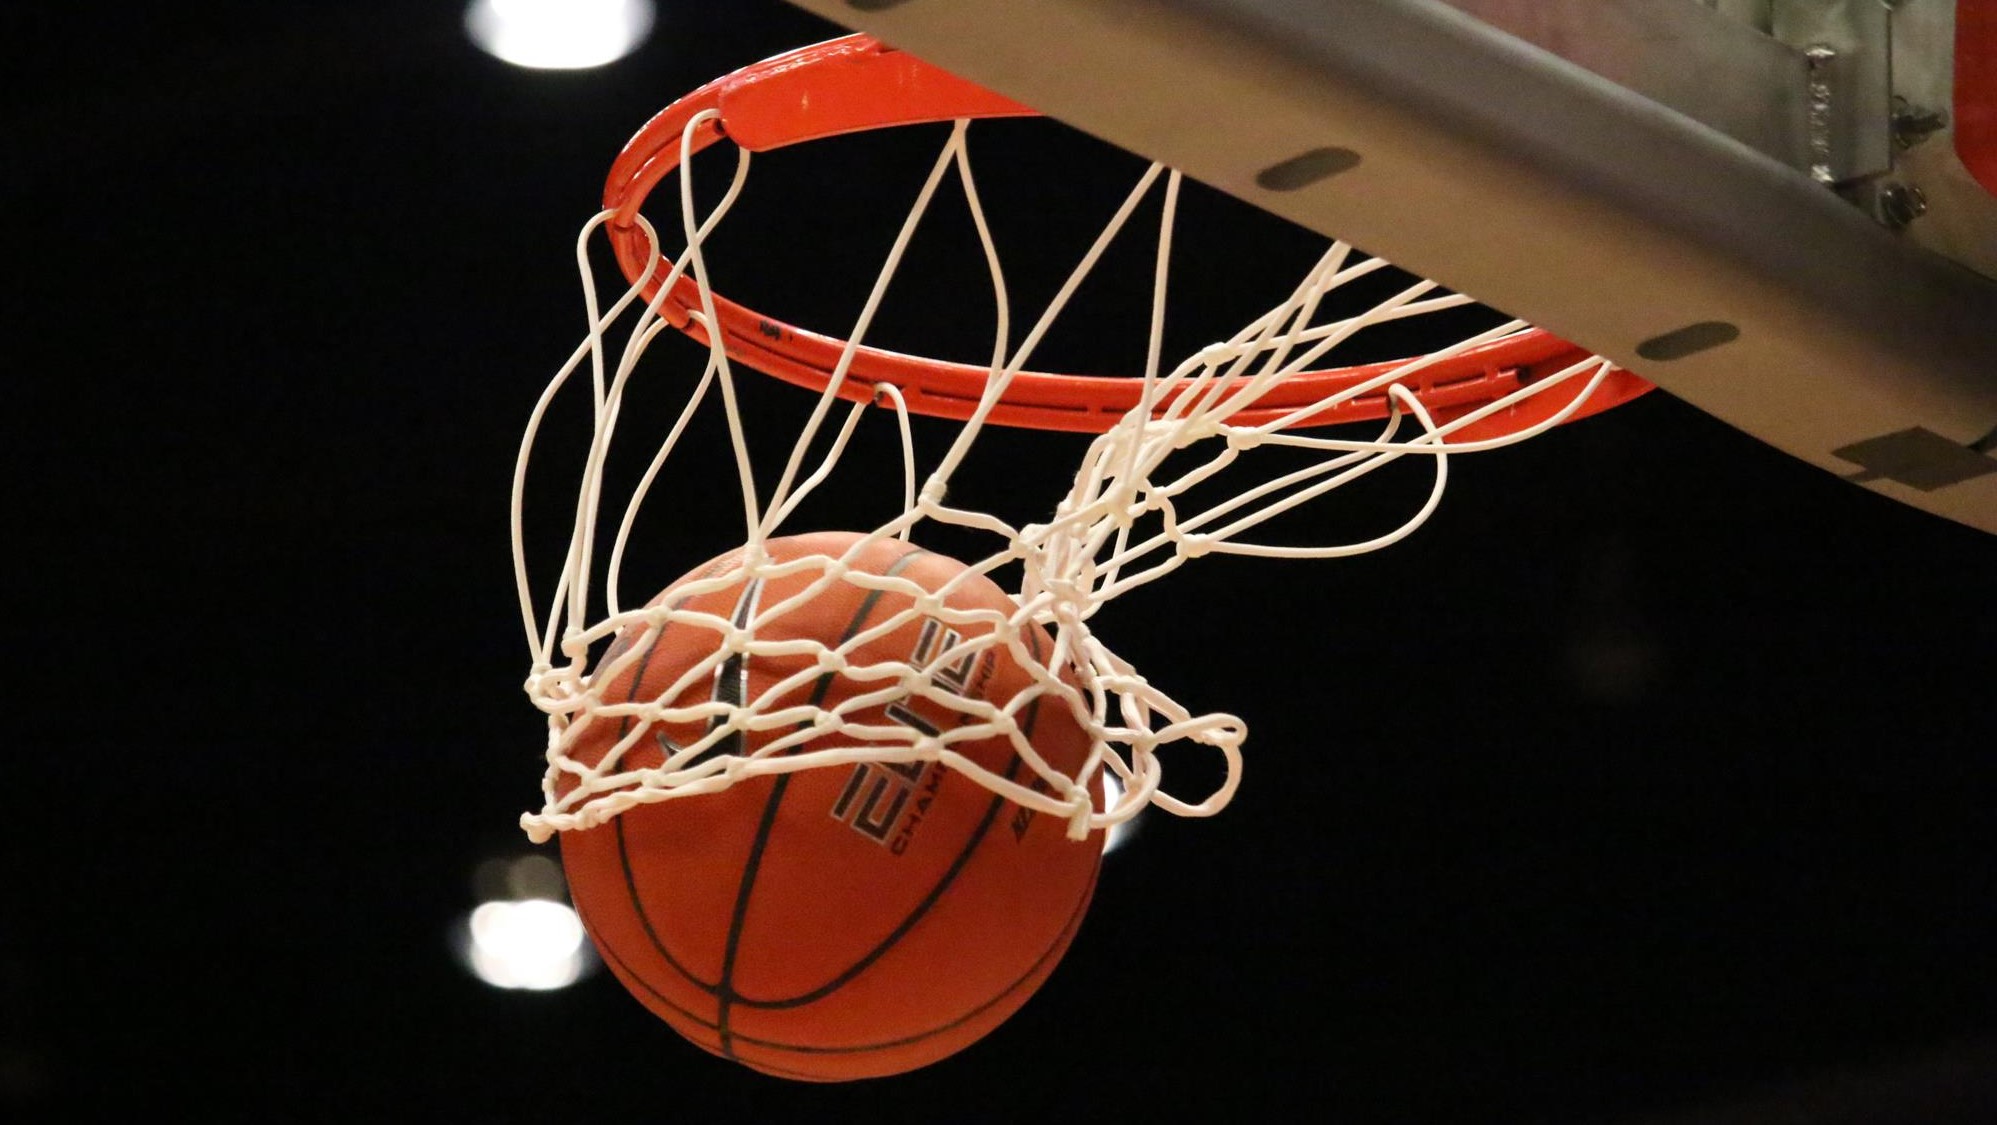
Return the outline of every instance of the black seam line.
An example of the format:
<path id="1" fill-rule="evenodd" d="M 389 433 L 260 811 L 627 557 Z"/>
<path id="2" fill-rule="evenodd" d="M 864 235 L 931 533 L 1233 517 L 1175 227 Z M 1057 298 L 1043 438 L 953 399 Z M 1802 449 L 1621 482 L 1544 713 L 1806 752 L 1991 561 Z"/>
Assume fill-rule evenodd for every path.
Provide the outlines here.
<path id="1" fill-rule="evenodd" d="M 623 972 L 619 980 L 634 982 L 659 1003 L 699 1028 L 709 1031 L 716 1031 L 717 1024 L 692 1012 L 663 994 L 634 969 L 591 927 L 590 932 L 601 953 Z M 788 1069 L 760 1060 L 746 1064 L 770 1074 L 803 1080 L 823 1081 L 824 1075 L 811 1072 Z M 704 1049 L 715 1050 L 719 1048 L 701 1042 L 683 1029 L 673 1029 Z M 738 1037 L 759 1045 L 760 1041 Z"/>
<path id="2" fill-rule="evenodd" d="M 736 1038 L 748 1046 L 805 1055 L 857 1054 L 907 1046 L 954 1030 L 1011 997 L 1043 970 L 1058 951 L 1065 950 L 1079 929 L 1099 880 L 1101 861 L 1099 855 L 1090 877 L 1062 929 L 1021 976 L 989 1000 L 957 1018 L 931 1029 L 895 1039 L 865 1044 L 833 1047 L 785 1043 L 737 1034 Z M 767 1065 L 758 1059 L 749 1061 L 753 1066 Z"/>
<path id="3" fill-rule="evenodd" d="M 699 990 L 712 994 L 717 992 L 720 984 L 704 982 L 671 954 L 650 919 L 637 886 L 630 861 L 625 830 L 625 816 L 613 818 L 618 855 L 630 904 L 650 944 L 670 968 Z M 671 622 L 663 621 L 641 658 L 632 682 L 630 694 L 634 699 L 640 696 L 643 679 L 652 657 L 659 649 Z M 621 720 L 619 739 L 628 734 L 632 716 L 627 715 Z M 670 605 L 670 610 L 678 610 L 686 604 L 688 597 L 682 597 Z"/>
<path id="4" fill-rule="evenodd" d="M 716 995 L 719 1001 L 718 1016 L 721 1047 L 725 1057 L 734 1058 L 730 1020 L 731 1010 L 738 997 L 733 985 L 733 976 L 748 906 L 766 846 L 791 776 L 786 772 L 778 777 L 766 802 L 743 873 L 726 940 L 721 978 Z M 878 603 L 884 591 L 870 590 L 839 640 L 843 644 L 857 634 Z M 928 552 L 914 548 L 895 560 L 885 572 L 885 576 L 895 576 Z M 811 700 L 811 706 L 820 707 L 836 674 L 828 671 L 817 680 Z"/>
<path id="5" fill-rule="evenodd" d="M 720 982 L 709 983 L 698 977 L 669 952 L 650 919 L 635 881 L 630 862 L 624 829 L 625 817 L 620 816 L 615 819 L 616 839 L 620 864 L 624 873 L 627 892 L 633 909 L 650 944 L 671 969 L 696 988 L 710 995 L 719 995 Z"/>
<path id="6" fill-rule="evenodd" d="M 623 979 L 636 982 L 647 993 L 661 1004 L 697 1026 L 710 1030 L 718 1028 L 716 1022 L 701 1016 L 663 994 L 613 949 L 611 945 L 601 932 L 589 924 L 587 915 L 578 907 L 578 913 L 598 950 L 623 971 Z M 712 990 L 703 987 L 702 991 L 711 994 Z"/>
<path id="7" fill-rule="evenodd" d="M 926 895 L 889 935 L 849 968 L 814 990 L 795 997 L 776 1000 L 752 1000 L 735 995 L 731 998 L 744 1006 L 764 1010 L 783 1010 L 803 1006 L 824 998 L 851 981 L 880 959 L 920 921 L 950 887 L 966 866 L 989 831 L 1006 799 L 994 794 L 982 819 L 950 866 Z M 1029 702 L 1022 735 L 1030 740 L 1037 718 L 1038 697 Z M 1024 762 L 1015 751 L 1004 775 L 1007 781 L 1014 780 Z M 1034 657 L 1038 658 L 1038 640 L 1029 633 L 1028 637 Z"/>

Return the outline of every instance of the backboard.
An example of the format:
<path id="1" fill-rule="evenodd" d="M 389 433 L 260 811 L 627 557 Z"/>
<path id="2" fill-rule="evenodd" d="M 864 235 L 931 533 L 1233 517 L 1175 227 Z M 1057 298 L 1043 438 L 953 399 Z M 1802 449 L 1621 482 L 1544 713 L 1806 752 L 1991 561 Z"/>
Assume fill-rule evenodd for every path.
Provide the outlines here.
<path id="1" fill-rule="evenodd" d="M 1722 420 L 1802 459 L 1889 497 L 1988 531 L 1997 529 L 1997 287 L 1989 257 L 1997 207 L 1970 172 L 1986 156 L 1970 146 L 1985 116 L 1954 102 L 1958 22 L 1968 38 L 1990 18 L 1991 0 L 1814 0 L 1017 0 L 795 0 L 799 4 L 1307 227 L 1348 240 L 1607 356 Z"/>

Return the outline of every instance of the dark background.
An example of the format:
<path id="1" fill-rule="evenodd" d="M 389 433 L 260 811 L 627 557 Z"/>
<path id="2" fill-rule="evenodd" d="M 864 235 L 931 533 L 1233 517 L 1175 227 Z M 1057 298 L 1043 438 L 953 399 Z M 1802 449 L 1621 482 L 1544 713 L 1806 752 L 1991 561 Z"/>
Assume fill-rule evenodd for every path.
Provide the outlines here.
<path id="1" fill-rule="evenodd" d="M 1110 642 L 1191 707 L 1240 713 L 1252 727 L 1245 786 L 1222 818 L 1182 822 L 1153 811 L 1108 865 L 1095 908 L 1062 968 L 1022 1013 L 974 1049 L 911 1077 L 838 1088 L 794 1087 L 717 1061 L 673 1037 L 603 974 L 553 995 L 491 991 L 461 970 L 448 945 L 481 859 L 527 850 L 514 821 L 537 802 L 542 725 L 518 689 L 527 667 L 507 556 L 505 491 L 526 410 L 582 329 L 570 248 L 616 149 L 656 108 L 714 75 L 834 31 L 773 2 L 667 3 L 648 47 L 599 72 L 533 74 L 488 59 L 462 37 L 456 3 L 36 4 L 7 12 L 4 201 L 11 675 L 6 907 L 0 909 L 0 1111 L 15 1119 L 516 1120 L 1130 1119 L 1313 1114 L 1331 1121 L 1983 1121 L 1997 1118 L 1990 689 L 1997 541 L 1841 484 L 1659 394 L 1513 450 L 1461 461 L 1433 524 L 1391 551 L 1338 563 L 1203 561 L 1104 619 Z M 864 139 L 851 152 L 770 156 L 727 274 L 805 324 L 850 319 L 918 167 Z M 1067 137 L 1000 131 L 996 177 L 1024 194 L 993 209 L 1015 247 L 1049 243 L 1123 189 L 1067 185 L 1040 172 L 1127 163 Z M 728 479 L 691 474 L 640 533 L 642 585 L 730 546 Z M 966 494 L 1028 520 L 1078 451 L 1071 440 L 1002 434 L 967 476 Z M 1223 214 L 1194 276 L 1224 306 L 1300 240 L 1273 223 Z M 884 331 L 984 348 L 984 291 L 927 282 Z M 1339 496 L 1282 534 L 1327 538 L 1389 528 L 1424 487 L 1420 475 Z M 869 439 L 814 520 L 879 519 L 899 486 L 891 446 Z M 803 393 L 749 377 L 760 426 L 802 410 Z M 1085 332 L 1055 343 L 1078 363 L 1125 356 Z M 1178 783 L 1196 794 L 1204 766 L 1186 758 Z"/>

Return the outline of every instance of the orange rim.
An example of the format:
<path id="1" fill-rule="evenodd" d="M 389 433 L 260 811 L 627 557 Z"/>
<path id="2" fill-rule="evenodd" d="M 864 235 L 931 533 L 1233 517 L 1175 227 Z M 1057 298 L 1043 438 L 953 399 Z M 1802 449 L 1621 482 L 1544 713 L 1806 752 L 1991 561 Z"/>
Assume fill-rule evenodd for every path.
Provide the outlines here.
<path id="1" fill-rule="evenodd" d="M 652 248 L 634 219 L 651 190 L 681 164 L 683 133 L 694 117 L 710 109 L 720 114 L 699 124 L 686 150 L 696 153 L 725 138 L 748 151 L 760 152 L 847 133 L 895 126 L 982 118 L 1036 116 L 1038 112 L 861 35 L 852 35 L 774 57 L 707 84 L 651 118 L 619 155 L 607 181 L 603 205 L 615 213 L 607 227 L 621 269 L 634 283 L 646 270 Z M 1535 328 L 1429 365 L 1401 380 L 1442 424 L 1589 357 L 1587 351 Z M 1025 372 L 1016 375 L 988 420 L 1008 426 L 1101 433 L 1141 401 L 1141 379 Z M 713 300 L 724 348 L 731 359 L 793 384 L 823 393 L 848 345 L 846 340 L 810 332 L 716 295 Z M 983 393 L 989 368 L 858 346 L 838 396 L 855 402 L 875 398 L 877 383 L 897 386 L 911 411 L 960 421 L 971 417 Z M 1406 360 L 1304 372 L 1284 382 L 1233 419 L 1241 425 L 1267 424 L 1410 362 Z M 1453 433 L 1454 442 L 1486 440 L 1526 429 L 1566 409 L 1586 386 L 1575 378 Z M 705 345 L 713 342 L 689 313 L 700 301 L 694 280 L 683 277 L 658 305 L 664 319 Z M 1384 389 L 1311 414 L 1302 425 L 1316 426 L 1384 418 L 1390 409 Z M 1617 369 L 1568 420 L 1595 414 L 1649 391 L 1650 383 Z M 656 278 L 643 293 L 648 302 L 659 295 Z M 661 261 L 656 277 L 663 278 L 672 263 Z M 1155 409 L 1170 409 L 1169 395 Z"/>

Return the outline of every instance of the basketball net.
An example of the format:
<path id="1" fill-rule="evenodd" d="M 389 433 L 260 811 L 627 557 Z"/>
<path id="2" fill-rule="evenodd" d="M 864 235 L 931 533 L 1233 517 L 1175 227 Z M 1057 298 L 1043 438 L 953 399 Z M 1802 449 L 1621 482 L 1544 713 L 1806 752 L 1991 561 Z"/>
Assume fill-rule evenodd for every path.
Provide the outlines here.
<path id="1" fill-rule="evenodd" d="M 967 121 L 958 121 L 931 167 L 822 391 L 773 481 L 753 469 L 732 360 L 709 279 L 706 245 L 741 193 L 752 157 L 741 148 L 724 197 L 704 215 L 695 208 L 691 156 L 717 111 L 688 116 L 679 137 L 677 254 L 665 255 L 652 223 L 609 209 L 588 220 L 576 244 L 589 332 L 535 403 L 520 450 L 512 491 L 512 536 L 520 606 L 533 659 L 525 690 L 549 721 L 543 809 L 520 820 L 532 840 L 599 824 L 637 805 L 712 793 L 751 778 L 857 762 L 937 761 L 1026 808 L 1066 818 L 1073 838 L 1129 820 L 1149 805 L 1183 816 L 1209 816 L 1226 806 L 1239 784 L 1246 724 L 1231 713 L 1193 711 L 1122 657 L 1092 625 L 1103 607 L 1208 555 L 1330 559 L 1378 551 L 1413 533 L 1438 508 L 1454 456 L 1516 444 L 1567 420 L 1618 373 L 1601 357 L 1576 358 L 1482 405 L 1441 418 L 1416 390 L 1439 367 L 1525 336 L 1528 326 L 1514 320 L 1279 409 L 1284 389 L 1366 328 L 1471 304 L 1430 281 L 1416 281 L 1357 315 L 1321 315 L 1329 295 L 1388 265 L 1334 241 L 1284 298 L 1222 341 L 1167 363 L 1162 340 L 1180 174 L 1156 165 L 1147 170 L 1016 346 L 1010 344 L 1014 313 L 971 169 Z M 1162 195 L 1144 370 L 1125 375 L 1137 401 L 1078 451 L 1071 488 L 1046 500 L 1044 523 L 950 504 L 950 483 L 1070 298 L 1145 199 Z M 891 382 L 849 387 L 850 367 L 940 183 L 957 178 L 982 244 L 997 324 L 982 393 L 939 462 L 922 470 L 910 431 L 911 396 Z M 817 572 L 806 592 L 738 621 L 676 608 L 676 602 L 626 607 L 617 590 L 634 523 L 693 418 L 718 410 L 726 421 L 745 529 L 739 565 L 677 588 L 689 596 L 805 569 Z M 836 471 L 857 427 L 875 418 L 897 424 L 902 456 L 901 509 L 843 557 L 821 555 L 774 565 L 762 547 Z M 527 468 L 550 403 L 586 368 L 594 428 L 577 484 L 574 520 L 551 602 L 540 611 L 530 589 L 521 517 Z M 920 535 L 925 524 L 948 524 L 990 536 L 991 550 L 965 572 L 1004 581 L 1018 606 L 1009 616 L 952 609 L 949 592 L 848 568 L 865 542 Z M 1297 547 L 1256 541 L 1257 528 L 1392 464 L 1419 460 L 1432 479 L 1425 499 L 1391 531 L 1356 541 Z M 758 639 L 758 627 L 837 582 L 907 595 L 910 605 L 846 642 Z M 651 700 L 606 701 L 603 690 L 642 655 L 637 644 L 591 669 L 590 656 L 619 634 L 667 627 L 710 631 L 714 651 Z M 838 674 L 878 686 L 827 708 L 804 705 L 789 681 L 746 700 L 711 699 L 702 689 L 728 659 L 802 655 L 816 662 L 800 676 Z M 703 370 L 663 376 L 688 389 L 673 418 L 625 419 L 627 396 L 648 349 L 673 318 L 669 294 L 684 303 L 685 330 L 708 343 Z M 1020 716 L 1035 705 L 1066 707 L 1093 738 L 1093 752 L 1072 776 L 1050 768 L 1021 732 Z M 646 249 L 637 281 L 603 308 L 588 257 L 592 238 L 613 219 Z M 1032 685 L 1010 701 L 969 698 L 946 670 L 999 646 L 1032 673 Z M 849 658 L 858 646 L 920 617 L 964 627 L 910 661 L 861 664 Z M 1223 781 L 1198 801 L 1167 793 L 1161 751 L 1184 742 L 1220 755 Z M 624 424 L 658 445 L 630 495 L 607 495 L 605 462 Z M 964 724 L 939 732 L 860 721 L 860 713 L 916 698 L 965 717 Z M 1011 740 L 1033 777 L 1008 781 L 952 749 L 954 745 L 997 736 Z M 627 762 L 627 753 L 664 725 L 707 731 L 648 769 Z M 628 733 L 591 765 L 569 756 L 583 725 L 599 719 L 626 722 Z M 1355 437 L 1325 433 L 1356 402 L 1384 398 L 1377 427 Z M 1308 464 L 1253 478 L 1240 467 L 1276 447 L 1300 452 Z M 1036 660 L 1021 639 L 1030 622 L 1048 630 L 1056 644 Z M 1090 794 L 1102 770 L 1119 782 L 1106 808 Z M 1530 398 L 1551 393 L 1560 408 L 1520 411 Z M 1222 498 L 1196 500 L 1238 475 L 1243 482 Z M 1537 420 L 1509 430 L 1490 421 L 1525 413 Z"/>

